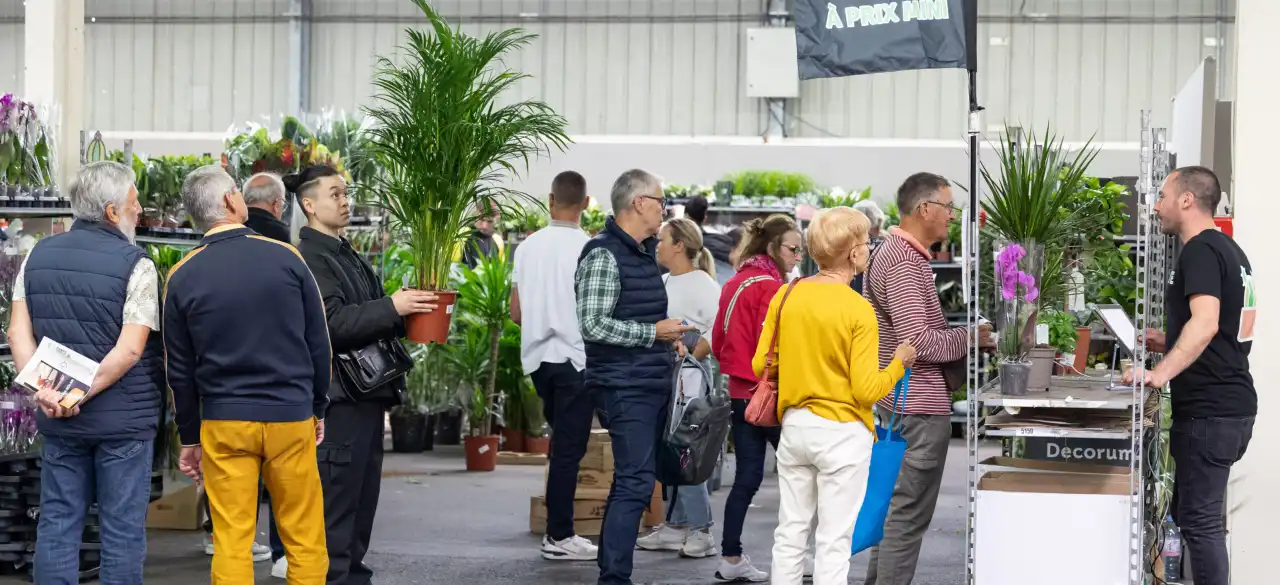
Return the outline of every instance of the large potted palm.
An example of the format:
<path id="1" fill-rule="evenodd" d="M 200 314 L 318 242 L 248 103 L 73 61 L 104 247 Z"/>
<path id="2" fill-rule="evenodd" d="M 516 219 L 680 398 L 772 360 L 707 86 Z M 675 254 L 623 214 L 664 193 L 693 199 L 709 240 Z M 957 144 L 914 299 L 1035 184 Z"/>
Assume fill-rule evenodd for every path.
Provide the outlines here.
<path id="1" fill-rule="evenodd" d="M 504 56 L 527 45 L 536 37 L 520 29 L 505 29 L 477 39 L 451 27 L 425 0 L 413 0 L 429 20 L 430 30 L 406 29 L 407 42 L 401 46 L 397 60 L 379 56 L 374 77 L 374 105 L 366 110 L 372 121 L 366 152 L 382 171 L 370 178 L 368 188 L 379 203 L 407 233 L 406 241 L 413 253 L 412 286 L 438 294 L 440 310 L 408 318 L 408 337 L 411 341 L 446 343 L 457 292 L 447 290 L 454 251 L 472 224 L 494 206 L 508 208 L 534 199 L 501 184 L 530 159 L 548 153 L 552 146 L 562 151 L 569 141 L 565 133 L 566 121 L 542 101 L 527 100 L 501 105 L 500 97 L 517 93 L 514 86 L 527 76 L 504 67 Z"/>
<path id="2" fill-rule="evenodd" d="M 503 412 L 500 404 L 504 395 L 496 385 L 500 363 L 500 346 L 505 328 L 510 319 L 511 278 L 512 266 L 503 252 L 493 257 L 482 257 L 474 269 L 463 267 L 458 302 L 459 311 L 473 328 L 483 331 L 487 347 L 483 383 L 476 391 L 472 405 L 472 423 L 471 434 L 464 441 L 469 463 L 473 459 L 472 452 L 485 453 L 497 450 L 499 437 L 493 432 L 493 413 Z"/>

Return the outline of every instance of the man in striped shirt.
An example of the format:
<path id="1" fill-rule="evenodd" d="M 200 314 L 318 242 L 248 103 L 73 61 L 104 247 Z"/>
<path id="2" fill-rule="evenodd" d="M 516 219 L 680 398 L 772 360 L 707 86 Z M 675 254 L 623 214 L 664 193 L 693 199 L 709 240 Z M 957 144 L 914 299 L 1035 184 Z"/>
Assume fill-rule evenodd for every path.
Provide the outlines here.
<path id="1" fill-rule="evenodd" d="M 898 344 L 907 341 L 917 348 L 918 356 L 912 371 L 906 404 L 895 405 L 902 416 L 902 434 L 909 444 L 896 486 L 880 546 L 871 550 L 866 585 L 909 585 L 913 579 L 923 537 L 932 519 L 939 493 L 951 431 L 950 416 L 953 402 L 943 372 L 944 365 L 967 357 L 969 335 L 964 327 L 949 327 L 939 302 L 930 265 L 930 247 L 946 238 L 949 223 L 955 219 L 957 211 L 948 179 L 931 173 L 917 173 L 908 178 L 897 191 L 897 204 L 901 212 L 901 226 L 893 227 L 873 256 L 862 291 L 875 307 L 880 334 L 879 355 L 881 368 L 889 363 Z M 884 425 L 894 404 L 891 394 L 877 405 Z"/>

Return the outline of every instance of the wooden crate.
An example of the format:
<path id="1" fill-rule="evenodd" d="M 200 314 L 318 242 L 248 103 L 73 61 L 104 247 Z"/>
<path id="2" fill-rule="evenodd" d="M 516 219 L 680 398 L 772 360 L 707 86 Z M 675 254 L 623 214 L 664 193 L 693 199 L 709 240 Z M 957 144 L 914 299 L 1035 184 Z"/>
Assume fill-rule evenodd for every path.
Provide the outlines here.
<path id="1" fill-rule="evenodd" d="M 502 465 L 526 465 L 531 466 L 546 465 L 547 461 L 547 455 L 539 453 L 526 453 L 518 452 L 500 451 L 497 456 L 497 464 Z"/>
<path id="2" fill-rule="evenodd" d="M 600 499 L 585 500 L 580 498 L 575 500 L 574 509 L 574 529 L 576 534 L 584 536 L 599 536 L 601 532 L 607 491 L 602 494 L 598 493 L 591 493 Z M 640 532 L 662 523 L 665 518 L 664 505 L 661 495 L 661 487 L 655 487 L 654 495 L 642 518 L 639 528 Z M 544 535 L 547 515 L 545 500 L 542 496 L 531 497 L 529 524 L 531 533 Z"/>
<path id="3" fill-rule="evenodd" d="M 608 440 L 608 434 L 604 435 L 605 441 L 596 441 L 593 433 L 593 440 L 589 442 L 586 453 L 580 463 L 580 469 L 586 470 L 607 472 L 611 473 L 614 469 L 614 462 L 611 444 Z"/>

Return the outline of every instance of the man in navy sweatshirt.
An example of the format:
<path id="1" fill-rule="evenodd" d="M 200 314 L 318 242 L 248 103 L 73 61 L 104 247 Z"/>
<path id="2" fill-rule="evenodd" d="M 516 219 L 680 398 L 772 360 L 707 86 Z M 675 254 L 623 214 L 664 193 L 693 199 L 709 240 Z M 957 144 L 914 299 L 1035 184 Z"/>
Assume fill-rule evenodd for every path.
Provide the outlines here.
<path id="1" fill-rule="evenodd" d="M 259 471 L 263 473 L 288 559 L 290 582 L 323 583 L 328 567 L 322 493 L 315 448 L 322 438 L 330 379 L 330 346 L 324 309 L 316 282 L 294 247 L 260 235 L 243 225 L 247 215 L 246 205 L 232 178 L 214 164 L 196 170 L 187 177 L 182 188 L 183 201 L 196 226 L 206 232 L 200 246 L 185 256 L 169 273 L 162 312 L 167 368 L 182 448 L 179 468 L 194 479 L 204 478 L 214 525 L 213 585 L 251 583 L 254 579 L 250 547 L 256 531 Z"/>

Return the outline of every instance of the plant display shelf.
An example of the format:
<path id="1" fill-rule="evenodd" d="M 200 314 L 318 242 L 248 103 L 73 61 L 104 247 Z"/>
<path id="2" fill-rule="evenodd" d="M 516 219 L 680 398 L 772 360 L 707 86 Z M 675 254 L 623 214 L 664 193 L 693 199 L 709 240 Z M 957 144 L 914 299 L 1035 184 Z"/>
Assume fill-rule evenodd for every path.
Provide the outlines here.
<path id="1" fill-rule="evenodd" d="M 0 206 L 0 217 L 9 218 L 55 218 L 72 217 L 72 211 L 69 206 L 69 201 L 67 207 L 15 207 L 7 202 L 3 202 L 4 206 Z"/>
<path id="2" fill-rule="evenodd" d="M 136 236 L 135 241 L 141 244 L 147 244 L 166 245 L 180 247 L 194 247 L 199 245 L 201 240 L 182 237 L 153 235 L 148 234 L 146 235 L 140 235 Z"/>
<path id="3" fill-rule="evenodd" d="M 1132 356 L 1137 378 L 1132 387 L 1111 390 L 1119 375 L 1053 377 L 1049 391 L 1030 391 L 1024 396 L 1001 396 L 998 377 L 983 385 L 974 384 L 980 368 L 980 352 L 970 351 L 969 380 L 980 391 L 970 394 L 965 433 L 968 456 L 968 483 L 967 585 L 1073 585 L 1077 583 L 1143 585 L 1149 581 L 1158 552 L 1161 526 L 1166 513 L 1160 487 L 1159 428 L 1160 409 L 1147 403 L 1153 396 L 1145 389 L 1141 376 L 1154 361 L 1145 348 L 1145 329 L 1149 326 L 1162 327 L 1168 239 L 1161 236 L 1154 208 L 1158 186 L 1168 172 L 1165 130 L 1151 127 L 1149 111 L 1143 111 L 1137 205 L 1133 209 L 1138 234 L 1116 240 L 1133 245 L 1137 296 L 1133 318 L 1138 337 Z M 1126 452 L 1127 463 L 1101 472 L 1073 464 L 1069 473 L 1045 473 L 1030 464 L 1021 469 L 990 470 L 980 462 L 979 450 L 984 436 L 1012 440 L 1027 438 L 1069 441 L 1112 440 Z M 1066 416 L 1088 417 L 1090 410 L 1113 424 L 1099 424 L 1090 429 L 1051 425 L 1052 421 Z M 1001 409 L 1028 417 L 1028 425 L 994 427 L 988 426 Z M 1073 564 L 1065 570 L 1047 571 L 1046 567 L 1060 565 L 1064 549 L 1077 558 L 1090 558 L 1090 562 Z M 973 312 L 979 292 L 977 264 L 967 266 Z M 971 217 L 965 227 L 975 239 L 981 230 Z M 970 248 L 967 261 L 977 263 L 978 251 Z M 1125 422 L 1116 429 L 1115 418 Z"/>

